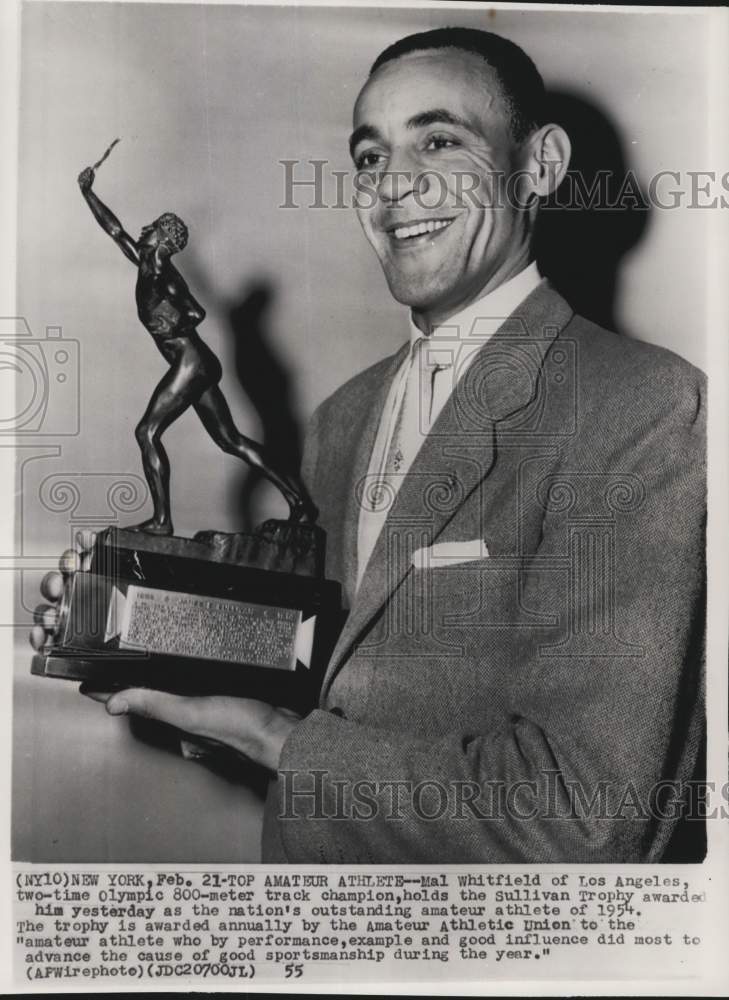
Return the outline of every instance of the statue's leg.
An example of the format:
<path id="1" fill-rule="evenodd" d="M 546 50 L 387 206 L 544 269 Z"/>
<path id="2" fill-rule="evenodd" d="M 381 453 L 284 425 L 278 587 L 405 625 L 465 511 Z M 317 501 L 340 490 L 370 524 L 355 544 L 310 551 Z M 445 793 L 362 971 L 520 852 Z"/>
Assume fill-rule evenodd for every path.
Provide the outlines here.
<path id="1" fill-rule="evenodd" d="M 265 451 L 261 445 L 241 434 L 235 426 L 227 403 L 220 388 L 216 385 L 207 390 L 194 405 L 195 409 L 209 434 L 221 449 L 244 460 L 256 468 L 280 490 L 290 507 L 291 520 L 316 520 L 317 510 L 308 498 L 304 487 L 297 477 L 286 475 L 276 470 L 266 457 Z"/>
<path id="2" fill-rule="evenodd" d="M 135 435 L 141 451 L 144 472 L 152 498 L 154 511 L 152 519 L 127 530 L 139 530 L 158 535 L 171 535 L 173 531 L 170 507 L 170 466 L 167 454 L 161 442 L 161 436 L 170 424 L 180 416 L 191 404 L 193 397 L 186 370 L 181 364 L 170 369 L 155 389 L 144 415 L 135 430 Z"/>

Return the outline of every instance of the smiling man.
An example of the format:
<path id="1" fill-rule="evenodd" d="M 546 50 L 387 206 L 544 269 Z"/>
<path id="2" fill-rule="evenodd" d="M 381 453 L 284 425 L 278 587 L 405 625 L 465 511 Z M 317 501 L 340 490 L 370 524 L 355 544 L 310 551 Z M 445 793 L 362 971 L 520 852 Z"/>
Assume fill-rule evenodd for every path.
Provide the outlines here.
<path id="1" fill-rule="evenodd" d="M 292 727 L 283 747 L 264 832 L 265 857 L 305 862 L 653 861 L 695 855 L 700 836 L 686 838 L 682 818 L 692 777 L 701 772 L 703 720 L 700 655 L 704 503 L 702 375 L 673 354 L 613 335 L 580 318 L 538 273 L 532 246 L 540 204 L 563 179 L 571 155 L 568 135 L 547 117 L 544 84 L 532 61 L 516 45 L 492 33 L 443 28 L 402 39 L 379 55 L 356 102 L 350 148 L 358 175 L 359 218 L 395 299 L 410 309 L 410 343 L 344 386 L 316 411 L 303 468 L 330 539 L 330 571 L 342 581 L 352 609 L 325 678 L 320 708 Z"/>
<path id="2" fill-rule="evenodd" d="M 350 612 L 329 664 L 318 708 L 302 719 L 250 700 L 223 698 L 185 699 L 154 692 L 126 691 L 106 701 L 109 713 L 141 713 L 233 747 L 279 773 L 270 787 L 264 823 L 264 862 L 619 862 L 698 858 L 681 825 L 690 782 L 702 769 L 701 653 L 704 488 L 703 379 L 699 372 L 668 351 L 617 337 L 578 316 L 538 273 L 531 245 L 541 201 L 553 191 L 568 167 L 570 139 L 548 119 L 542 77 L 521 49 L 495 34 L 446 28 L 405 38 L 381 54 L 355 104 L 351 149 L 358 174 L 360 222 L 380 262 L 392 296 L 410 310 L 410 338 L 399 351 L 344 384 L 313 416 L 302 471 L 328 535 L 327 575 L 341 580 Z"/>
<path id="3" fill-rule="evenodd" d="M 376 60 L 369 80 L 356 102 L 350 147 L 357 170 L 369 174 L 379 196 L 375 206 L 359 210 L 361 224 L 382 265 L 393 297 L 412 308 L 414 321 L 424 333 L 521 272 L 531 260 L 530 244 L 538 196 L 547 194 L 563 176 L 569 159 L 570 143 L 562 128 L 544 122 L 544 86 L 533 64 L 517 47 L 497 36 L 467 30 L 429 33 L 396 43 Z M 519 79 L 517 94 L 507 90 L 512 77 Z M 518 192 L 510 181 L 515 175 L 522 179 Z"/>

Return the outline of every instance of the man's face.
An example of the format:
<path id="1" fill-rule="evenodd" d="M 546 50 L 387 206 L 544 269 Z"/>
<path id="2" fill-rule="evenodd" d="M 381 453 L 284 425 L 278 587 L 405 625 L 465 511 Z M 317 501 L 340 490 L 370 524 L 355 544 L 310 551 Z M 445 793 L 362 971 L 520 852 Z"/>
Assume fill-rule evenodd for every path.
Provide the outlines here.
<path id="1" fill-rule="evenodd" d="M 383 65 L 365 85 L 355 105 L 352 153 L 362 186 L 357 205 L 360 222 L 382 265 L 393 297 L 437 323 L 521 270 L 528 261 L 527 214 L 510 205 L 505 192 L 505 180 L 519 165 L 519 148 L 512 136 L 509 117 L 492 70 L 479 56 L 454 48 L 408 54 Z"/>

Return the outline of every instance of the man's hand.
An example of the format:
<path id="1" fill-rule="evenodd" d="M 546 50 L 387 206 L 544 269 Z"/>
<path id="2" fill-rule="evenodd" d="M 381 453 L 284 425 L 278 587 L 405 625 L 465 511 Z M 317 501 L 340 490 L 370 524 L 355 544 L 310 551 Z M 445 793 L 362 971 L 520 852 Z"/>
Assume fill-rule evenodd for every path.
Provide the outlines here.
<path id="1" fill-rule="evenodd" d="M 91 552 L 95 539 L 95 533 L 88 531 L 78 532 L 76 541 L 77 549 L 67 549 L 59 559 L 59 571 L 47 573 L 40 584 L 41 595 L 50 603 L 39 604 L 34 611 L 34 624 L 30 633 L 30 642 L 35 651 L 43 651 L 56 629 L 58 618 L 58 610 L 65 584 L 65 579 L 78 571 L 84 571 L 89 568 L 91 560 Z"/>
<path id="2" fill-rule="evenodd" d="M 134 688 L 112 694 L 88 689 L 82 686 L 81 692 L 94 700 L 105 703 L 107 712 L 111 715 L 132 714 L 165 723 L 195 737 L 228 747 L 272 771 L 277 770 L 284 741 L 300 719 L 296 714 L 286 709 L 275 708 L 257 700 L 225 696 L 187 697 L 148 689 Z"/>
<path id="3" fill-rule="evenodd" d="M 273 771 L 277 770 L 283 743 L 300 718 L 288 709 L 274 707 L 256 700 L 226 696 L 185 697 L 148 689 L 130 689 L 114 693 L 89 689 L 83 684 L 80 692 L 104 704 L 109 715 L 133 714 L 165 723 L 204 741 L 226 746 Z M 38 605 L 34 615 L 35 623 L 29 636 L 34 650 L 43 651 L 56 628 L 59 604 L 67 576 L 88 569 L 95 536 L 90 532 L 82 532 L 77 538 L 78 550 L 68 549 L 59 560 L 59 572 L 47 573 L 41 584 L 41 593 L 49 603 Z M 190 744 L 183 740 L 183 750 L 190 757 L 201 755 L 190 751 Z"/>
<path id="4" fill-rule="evenodd" d="M 78 182 L 81 189 L 84 192 L 91 190 L 95 177 L 95 173 L 92 167 L 88 167 L 81 171 L 78 177 Z"/>

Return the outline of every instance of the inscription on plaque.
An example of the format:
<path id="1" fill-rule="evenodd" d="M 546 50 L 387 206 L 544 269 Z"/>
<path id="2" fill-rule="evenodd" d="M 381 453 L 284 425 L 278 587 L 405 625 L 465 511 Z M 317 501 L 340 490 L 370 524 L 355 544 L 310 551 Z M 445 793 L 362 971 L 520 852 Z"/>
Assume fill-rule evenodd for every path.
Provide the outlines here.
<path id="1" fill-rule="evenodd" d="M 296 666 L 295 645 L 302 614 L 299 610 L 154 589 L 129 585 L 121 616 L 119 647 L 129 649 L 143 649 L 149 652 L 238 663 L 283 670 L 294 670 Z"/>

